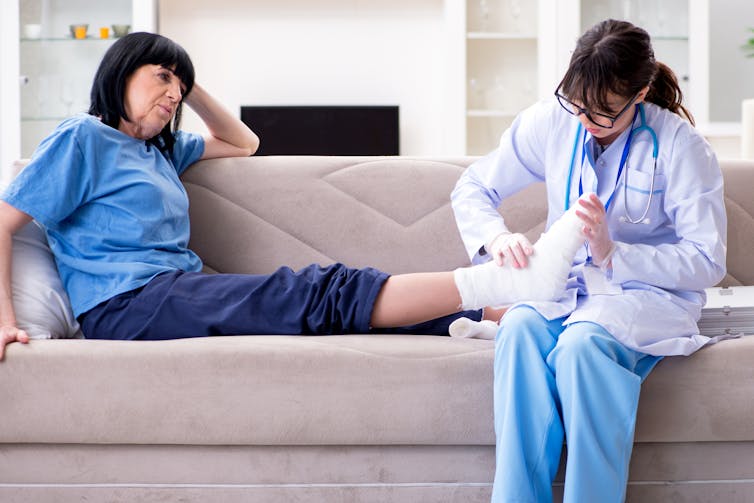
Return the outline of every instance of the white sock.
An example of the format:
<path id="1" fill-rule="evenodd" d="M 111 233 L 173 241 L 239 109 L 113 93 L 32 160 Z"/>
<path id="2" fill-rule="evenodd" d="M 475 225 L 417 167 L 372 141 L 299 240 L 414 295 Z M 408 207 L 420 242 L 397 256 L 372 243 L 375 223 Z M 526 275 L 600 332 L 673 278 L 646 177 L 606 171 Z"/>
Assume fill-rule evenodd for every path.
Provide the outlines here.
<path id="1" fill-rule="evenodd" d="M 449 325 L 449 333 L 451 337 L 468 338 L 475 338 L 489 340 L 494 340 L 497 332 L 499 328 L 498 324 L 491 320 L 482 320 L 478 322 L 467 318 L 463 317 L 455 320 Z"/>
<path id="2" fill-rule="evenodd" d="M 533 246 L 534 252 L 528 259 L 528 267 L 517 269 L 506 263 L 502 267 L 492 262 L 470 267 L 456 269 L 454 272 L 455 282 L 462 300 L 462 309 L 477 309 L 488 306 L 501 306 L 524 300 L 539 301 L 557 300 L 562 296 L 572 267 L 573 257 L 585 241 L 581 231 L 582 223 L 575 214 L 575 205 L 550 227 Z"/>

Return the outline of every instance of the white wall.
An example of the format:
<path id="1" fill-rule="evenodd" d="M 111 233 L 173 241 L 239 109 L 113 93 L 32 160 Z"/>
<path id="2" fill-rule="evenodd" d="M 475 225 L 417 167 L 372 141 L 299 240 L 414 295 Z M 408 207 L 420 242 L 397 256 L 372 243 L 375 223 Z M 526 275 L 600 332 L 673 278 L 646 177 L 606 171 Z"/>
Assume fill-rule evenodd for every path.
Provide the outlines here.
<path id="1" fill-rule="evenodd" d="M 754 2 L 750 0 L 717 0 L 710 3 L 710 121 L 733 122 L 741 121 L 741 103 L 743 99 L 754 98 L 754 58 L 745 58 L 746 53 L 740 48 L 754 33 L 747 30 L 754 27 Z"/>
<path id="2" fill-rule="evenodd" d="M 236 114 L 241 105 L 400 105 L 401 155 L 436 155 L 445 154 L 445 66 L 442 48 L 446 43 L 442 0 L 213 0 L 161 0 L 159 4 L 159 32 L 180 43 L 190 54 L 197 70 L 197 80 Z M 197 116 L 187 113 L 183 127 L 192 130 L 203 130 Z"/>
<path id="3" fill-rule="evenodd" d="M 17 126 L 20 117 L 18 69 L 19 65 L 19 59 L 16 42 L 19 36 L 18 25 L 14 22 L 1 22 L 5 20 L 15 20 L 18 16 L 18 4 L 14 2 L 1 2 L 0 7 L 0 60 L 0 187 L 5 186 L 11 179 L 12 163 L 20 157 L 20 137 Z"/>

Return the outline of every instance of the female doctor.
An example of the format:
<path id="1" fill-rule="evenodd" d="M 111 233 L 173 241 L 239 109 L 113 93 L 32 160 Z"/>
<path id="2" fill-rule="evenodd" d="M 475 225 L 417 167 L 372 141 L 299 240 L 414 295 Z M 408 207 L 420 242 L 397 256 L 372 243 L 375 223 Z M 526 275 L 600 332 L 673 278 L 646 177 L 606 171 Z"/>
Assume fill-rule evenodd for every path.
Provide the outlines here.
<path id="1" fill-rule="evenodd" d="M 503 199 L 533 182 L 546 182 L 549 225 L 575 204 L 585 244 L 575 258 L 566 293 L 557 301 L 516 303 L 502 318 L 496 340 L 494 379 L 495 428 L 497 448 L 492 502 L 549 502 L 565 436 L 568 450 L 564 502 L 618 502 L 624 500 L 641 382 L 664 355 L 689 355 L 712 340 L 699 334 L 696 324 L 705 300 L 703 289 L 715 285 L 725 274 L 726 223 L 721 172 L 710 146 L 693 127 L 692 118 L 681 104 L 682 95 L 672 70 L 655 60 L 648 33 L 626 21 L 605 20 L 588 30 L 579 40 L 568 69 L 553 98 L 521 113 L 502 137 L 497 149 L 468 168 L 451 194 L 456 219 L 470 257 L 477 263 L 490 257 L 499 264 L 525 268 L 533 248 L 523 235 L 510 233 L 497 209 Z"/>

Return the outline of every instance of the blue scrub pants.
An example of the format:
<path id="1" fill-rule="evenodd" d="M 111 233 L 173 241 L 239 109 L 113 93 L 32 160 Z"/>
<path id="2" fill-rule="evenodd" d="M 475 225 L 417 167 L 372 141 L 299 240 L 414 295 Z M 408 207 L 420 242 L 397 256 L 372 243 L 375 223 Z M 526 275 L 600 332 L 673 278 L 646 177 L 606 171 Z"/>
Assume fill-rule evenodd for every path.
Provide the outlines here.
<path id="1" fill-rule="evenodd" d="M 371 316 L 376 298 L 389 275 L 373 268 L 351 269 L 339 263 L 325 267 L 312 265 L 296 272 L 285 266 L 269 275 L 213 274 L 177 271 L 159 274 L 143 287 L 115 296 L 78 317 L 85 337 L 93 339 L 158 340 L 221 335 L 322 335 L 372 332 L 447 335 L 449 323 L 462 315 L 479 321 L 482 311 L 462 312 L 416 325 L 391 329 L 370 329 Z"/>
<path id="2" fill-rule="evenodd" d="M 564 318 L 548 321 L 532 308 L 520 307 L 510 311 L 503 317 L 496 341 L 494 372 L 494 405 L 496 440 L 496 467 L 492 498 L 493 503 L 552 502 L 552 485 L 558 466 L 565 436 L 567 444 L 567 462 L 563 503 L 600 503 L 623 502 L 625 495 L 641 383 L 661 358 L 627 349 L 598 324 L 579 322 L 563 327 Z"/>

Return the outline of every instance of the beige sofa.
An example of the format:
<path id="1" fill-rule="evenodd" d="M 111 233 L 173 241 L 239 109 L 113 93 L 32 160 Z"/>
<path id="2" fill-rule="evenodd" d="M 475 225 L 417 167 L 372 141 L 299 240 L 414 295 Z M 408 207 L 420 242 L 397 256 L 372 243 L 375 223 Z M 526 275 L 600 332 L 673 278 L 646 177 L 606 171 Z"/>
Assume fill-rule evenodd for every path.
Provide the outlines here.
<path id="1" fill-rule="evenodd" d="M 493 470 L 492 371 L 493 345 L 490 341 L 404 335 L 352 335 L 324 337 L 258 336 L 148 342 L 45 340 L 11 345 L 0 367 L 0 502 L 128 501 L 193 502 L 481 502 L 489 500 Z M 448 202 L 449 191 L 470 159 L 265 157 L 201 162 L 183 177 L 191 199 L 192 245 L 212 271 L 266 273 L 283 263 L 294 267 L 339 261 L 355 266 L 375 266 L 391 272 L 447 270 L 467 263 Z M 754 338 L 743 337 L 703 349 L 689 358 L 666 358 L 648 378 L 642 393 L 628 495 L 630 502 L 754 502 Z M 725 161 L 724 165 L 729 219 L 729 274 L 724 284 L 754 284 L 754 270 L 749 251 L 754 242 L 754 161 Z M 507 220 L 533 237 L 542 231 L 545 214 L 543 187 L 536 186 L 505 203 Z"/>

